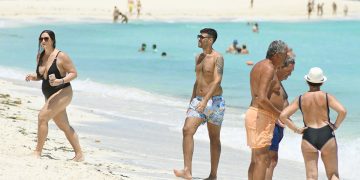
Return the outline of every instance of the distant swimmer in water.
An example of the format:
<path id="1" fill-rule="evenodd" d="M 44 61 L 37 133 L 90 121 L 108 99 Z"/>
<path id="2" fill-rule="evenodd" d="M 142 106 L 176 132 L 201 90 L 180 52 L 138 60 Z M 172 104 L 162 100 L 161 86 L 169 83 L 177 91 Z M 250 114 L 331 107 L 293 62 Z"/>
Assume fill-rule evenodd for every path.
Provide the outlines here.
<path id="1" fill-rule="evenodd" d="M 145 52 L 146 50 L 146 46 L 148 46 L 144 43 L 142 43 L 140 49 L 137 51 L 141 52 Z"/>
<path id="2" fill-rule="evenodd" d="M 240 48 L 238 53 L 243 54 L 249 54 L 249 52 L 246 45 L 244 43 L 241 48 Z"/>
<path id="3" fill-rule="evenodd" d="M 238 41 L 237 40 L 233 40 L 233 43 L 230 45 L 229 46 L 227 50 L 226 49 L 226 53 L 237 53 L 238 51 L 238 46 L 237 48 Z"/>
<path id="4" fill-rule="evenodd" d="M 254 33 L 258 33 L 259 31 L 259 27 L 258 23 L 255 23 L 252 28 L 252 30 Z"/>
<path id="5" fill-rule="evenodd" d="M 155 53 L 159 50 L 157 50 L 157 46 L 158 45 L 154 44 L 152 46 L 153 53 L 154 51 Z"/>

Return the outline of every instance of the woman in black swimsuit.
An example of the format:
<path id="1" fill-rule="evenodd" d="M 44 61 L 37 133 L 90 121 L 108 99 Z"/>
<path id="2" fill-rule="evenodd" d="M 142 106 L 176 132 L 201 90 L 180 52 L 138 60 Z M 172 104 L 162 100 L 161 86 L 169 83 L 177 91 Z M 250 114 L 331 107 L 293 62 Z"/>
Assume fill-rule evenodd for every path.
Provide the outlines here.
<path id="1" fill-rule="evenodd" d="M 334 180 L 335 179 L 339 179 L 338 167 L 337 146 L 334 131 L 339 128 L 340 125 L 343 121 L 346 115 L 346 110 L 333 96 L 320 90 L 320 86 L 327 80 L 320 68 L 315 67 L 310 69 L 309 74 L 304 77 L 309 85 L 310 90 L 297 98 L 286 108 L 282 112 L 280 116 L 280 120 L 296 133 L 303 134 L 301 146 L 305 164 L 307 179 L 318 179 L 318 166 L 319 150 L 321 153 L 321 158 L 324 164 L 328 179 Z M 295 113 L 299 108 L 303 115 L 304 128 L 297 128 L 295 124 L 290 120 L 288 118 Z M 330 108 L 334 110 L 338 113 L 335 123 L 332 123 L 329 116 Z"/>
<path id="2" fill-rule="evenodd" d="M 45 97 L 45 104 L 41 109 L 38 116 L 38 122 L 37 145 L 34 154 L 39 159 L 48 133 L 48 123 L 50 119 L 53 119 L 56 124 L 65 134 L 75 152 L 74 161 L 83 161 L 84 157 L 79 142 L 78 137 L 73 128 L 69 125 L 68 116 L 67 118 L 66 108 L 71 102 L 73 93 L 70 82 L 77 77 L 77 72 L 71 59 L 67 54 L 56 49 L 56 41 L 54 32 L 50 30 L 44 30 L 39 37 L 39 48 L 37 58 L 37 64 L 36 73 L 26 75 L 26 81 L 35 81 L 42 80 L 42 91 Z"/>

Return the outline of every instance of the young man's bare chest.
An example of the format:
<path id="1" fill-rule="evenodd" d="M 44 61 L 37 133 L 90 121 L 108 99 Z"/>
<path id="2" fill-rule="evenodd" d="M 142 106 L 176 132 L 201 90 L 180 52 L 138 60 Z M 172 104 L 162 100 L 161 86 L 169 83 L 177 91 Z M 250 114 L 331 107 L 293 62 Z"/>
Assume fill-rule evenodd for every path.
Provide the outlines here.
<path id="1" fill-rule="evenodd" d="M 199 60 L 198 64 L 196 66 L 196 72 L 197 74 L 210 75 L 214 73 L 214 71 L 215 61 L 213 56 L 208 56 L 201 60 Z"/>

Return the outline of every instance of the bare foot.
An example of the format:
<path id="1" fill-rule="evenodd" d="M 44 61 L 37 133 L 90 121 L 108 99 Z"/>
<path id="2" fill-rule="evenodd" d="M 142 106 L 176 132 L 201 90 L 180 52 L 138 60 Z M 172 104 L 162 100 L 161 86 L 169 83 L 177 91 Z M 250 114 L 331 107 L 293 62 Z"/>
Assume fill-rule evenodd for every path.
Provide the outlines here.
<path id="1" fill-rule="evenodd" d="M 215 176 L 210 175 L 208 178 L 204 179 L 205 180 L 217 180 L 217 177 Z"/>
<path id="2" fill-rule="evenodd" d="M 32 156 L 37 159 L 40 159 L 41 155 L 41 152 L 37 151 L 34 151 L 29 155 Z"/>
<path id="3" fill-rule="evenodd" d="M 190 180 L 192 179 L 192 177 L 190 173 L 191 172 L 188 172 L 184 170 L 178 170 L 174 169 L 174 172 L 175 176 Z"/>
<path id="4" fill-rule="evenodd" d="M 81 162 L 85 160 L 85 158 L 83 154 L 81 152 L 80 154 L 76 154 L 74 158 L 70 159 L 76 162 Z"/>

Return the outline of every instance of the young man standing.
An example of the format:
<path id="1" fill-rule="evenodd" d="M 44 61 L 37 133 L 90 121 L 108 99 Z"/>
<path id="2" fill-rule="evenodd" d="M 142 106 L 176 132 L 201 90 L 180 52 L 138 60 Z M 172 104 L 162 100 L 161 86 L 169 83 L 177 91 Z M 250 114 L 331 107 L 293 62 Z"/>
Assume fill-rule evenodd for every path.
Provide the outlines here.
<path id="1" fill-rule="evenodd" d="M 206 28 L 201 30 L 198 36 L 198 47 L 203 49 L 203 52 L 196 57 L 195 62 L 196 81 L 193 88 L 193 92 L 187 112 L 187 116 L 183 128 L 183 145 L 184 169 L 180 170 L 174 170 L 174 174 L 178 177 L 181 177 L 185 179 L 192 179 L 192 159 L 194 148 L 194 141 L 193 137 L 198 127 L 202 124 L 207 123 L 210 141 L 211 167 L 211 171 L 209 176 L 207 179 L 217 179 L 217 170 L 221 152 L 220 131 L 225 109 L 225 102 L 222 96 L 222 90 L 221 83 L 223 74 L 224 62 L 223 56 L 212 48 L 213 43 L 217 40 L 217 33 L 214 29 Z"/>

